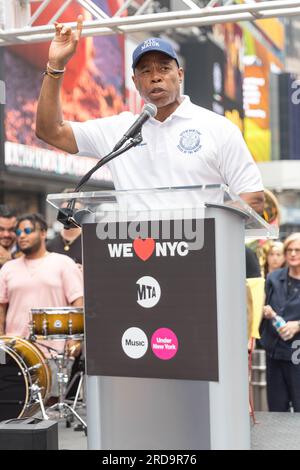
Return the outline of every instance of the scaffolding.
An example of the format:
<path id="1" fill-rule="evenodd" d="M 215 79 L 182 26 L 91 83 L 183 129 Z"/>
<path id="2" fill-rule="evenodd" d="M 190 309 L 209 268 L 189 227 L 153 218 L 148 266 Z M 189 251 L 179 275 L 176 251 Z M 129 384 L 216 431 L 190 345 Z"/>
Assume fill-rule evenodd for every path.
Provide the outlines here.
<path id="1" fill-rule="evenodd" d="M 64 0 L 47 24 L 35 25 L 41 14 L 45 11 L 51 0 L 40 1 L 37 10 L 31 15 L 31 4 L 38 0 L 0 0 L 0 47 L 15 44 L 25 44 L 48 41 L 52 39 L 54 34 L 54 23 L 72 3 L 77 3 L 88 13 L 92 19 L 84 22 L 82 36 L 94 36 L 114 34 L 128 34 L 140 32 L 163 32 L 187 28 L 208 26 L 219 23 L 253 21 L 276 17 L 287 17 L 300 15 L 300 0 L 274 0 L 258 2 L 251 0 L 236 3 L 232 0 L 210 0 L 208 3 L 202 0 L 169 0 L 170 9 L 166 11 L 166 3 L 158 0 L 125 0 L 122 6 L 111 18 L 93 0 Z M 76 27 L 75 17 L 73 22 L 66 23 L 72 27 Z"/>

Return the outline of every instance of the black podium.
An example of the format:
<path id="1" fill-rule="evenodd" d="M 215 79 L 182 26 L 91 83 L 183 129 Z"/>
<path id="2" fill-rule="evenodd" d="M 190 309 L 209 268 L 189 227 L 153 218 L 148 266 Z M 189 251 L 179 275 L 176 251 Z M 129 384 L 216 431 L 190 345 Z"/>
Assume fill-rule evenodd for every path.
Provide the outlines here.
<path id="1" fill-rule="evenodd" d="M 83 231 L 84 287 L 85 295 L 85 334 L 87 386 L 88 444 L 90 449 L 250 449 L 250 426 L 248 400 L 247 330 L 245 279 L 245 236 L 259 238 L 278 237 L 277 228 L 269 225 L 223 184 L 182 188 L 163 188 L 135 191 L 104 191 L 89 193 L 49 195 L 47 200 L 58 209 L 66 200 L 76 199 L 80 208 L 74 217 L 82 223 Z"/>

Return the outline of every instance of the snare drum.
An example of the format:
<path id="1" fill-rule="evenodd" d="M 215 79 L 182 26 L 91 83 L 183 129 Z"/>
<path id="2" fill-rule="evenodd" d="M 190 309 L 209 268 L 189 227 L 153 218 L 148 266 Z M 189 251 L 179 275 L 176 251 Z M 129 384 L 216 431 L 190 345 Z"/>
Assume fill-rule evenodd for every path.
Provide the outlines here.
<path id="1" fill-rule="evenodd" d="M 16 418 L 31 416 L 39 410 L 39 404 L 35 399 L 33 386 L 37 385 L 43 400 L 47 400 L 51 387 L 51 373 L 46 359 L 41 351 L 35 345 L 28 341 L 18 337 L 0 336 L 0 421 Z"/>
<path id="2" fill-rule="evenodd" d="M 38 338 L 43 339 L 81 339 L 83 336 L 84 327 L 83 310 L 82 308 L 74 307 L 67 307 L 55 308 L 51 308 L 31 309 L 32 319 L 32 334 Z"/>

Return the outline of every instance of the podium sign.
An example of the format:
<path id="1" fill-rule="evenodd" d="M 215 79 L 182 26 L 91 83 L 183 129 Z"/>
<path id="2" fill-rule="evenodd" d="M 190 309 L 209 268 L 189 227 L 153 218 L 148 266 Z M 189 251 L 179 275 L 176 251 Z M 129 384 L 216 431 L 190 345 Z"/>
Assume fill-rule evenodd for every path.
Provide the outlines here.
<path id="1" fill-rule="evenodd" d="M 85 318 L 87 374 L 93 376 L 110 376 L 201 380 L 206 381 L 218 381 L 218 352 L 215 251 L 215 219 L 206 219 L 201 222 L 204 230 L 203 245 L 198 249 L 189 249 L 189 240 L 172 238 L 174 221 L 170 221 L 170 239 L 142 238 L 117 240 L 98 238 L 99 230 L 103 233 L 100 224 L 87 224 L 83 226 L 83 245 L 90 248 L 84 251 Z M 128 222 L 119 222 L 116 232 L 128 233 Z"/>
<path id="2" fill-rule="evenodd" d="M 201 186 L 131 190 L 49 195 L 47 200 L 56 208 L 72 205 L 75 210 L 71 212 L 73 222 L 82 224 L 85 295 L 85 326 L 88 440 L 89 449 L 168 449 L 250 449 L 249 397 L 245 271 L 245 238 L 278 238 L 278 229 L 268 224 L 240 198 L 223 185 Z M 171 221 L 169 234 L 163 231 L 142 231 L 141 226 L 155 222 Z M 185 230 L 191 220 L 195 223 L 194 230 Z M 184 221 L 183 234 L 177 229 L 180 221 Z M 195 243 L 190 234 L 194 233 L 200 243 Z"/>

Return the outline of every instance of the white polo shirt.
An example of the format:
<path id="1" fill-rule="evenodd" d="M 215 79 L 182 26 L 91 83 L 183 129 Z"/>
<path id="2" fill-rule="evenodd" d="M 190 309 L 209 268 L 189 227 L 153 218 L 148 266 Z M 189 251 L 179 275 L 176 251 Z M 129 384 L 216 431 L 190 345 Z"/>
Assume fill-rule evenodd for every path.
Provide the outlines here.
<path id="1" fill-rule="evenodd" d="M 108 163 L 116 189 L 136 189 L 171 186 L 187 186 L 213 184 L 226 184 L 234 192 L 238 194 L 263 190 L 263 185 L 259 171 L 251 155 L 237 126 L 226 118 L 190 102 L 189 97 L 185 96 L 182 102 L 172 115 L 163 122 L 150 118 L 142 128 L 143 143 Z M 70 122 L 79 151 L 78 155 L 91 156 L 101 158 L 108 154 L 138 116 L 126 111 L 116 116 L 86 121 L 85 123 Z"/>

